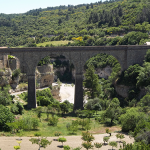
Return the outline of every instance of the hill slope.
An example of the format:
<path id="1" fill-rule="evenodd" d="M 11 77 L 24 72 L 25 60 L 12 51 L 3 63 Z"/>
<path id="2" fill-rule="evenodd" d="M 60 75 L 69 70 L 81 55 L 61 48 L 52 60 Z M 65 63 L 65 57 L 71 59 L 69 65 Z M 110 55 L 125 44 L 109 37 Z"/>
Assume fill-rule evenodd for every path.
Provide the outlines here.
<path id="1" fill-rule="evenodd" d="M 77 36 L 90 35 L 88 36 L 99 35 L 101 38 L 105 35 L 110 35 L 114 33 L 126 33 L 129 31 L 137 31 L 146 32 L 150 30 L 150 0 L 124 0 L 122 1 L 111 1 L 103 3 L 99 2 L 94 4 L 84 5 L 71 6 L 49 7 L 46 9 L 42 9 L 32 10 L 24 14 L 12 14 L 10 15 L 0 14 L 0 46 L 13 46 L 24 45 L 28 43 L 34 43 L 34 39 L 30 37 L 36 37 L 36 43 L 38 43 L 51 40 L 70 39 L 75 36 L 76 38 Z M 45 38 L 46 34 L 49 38 Z"/>

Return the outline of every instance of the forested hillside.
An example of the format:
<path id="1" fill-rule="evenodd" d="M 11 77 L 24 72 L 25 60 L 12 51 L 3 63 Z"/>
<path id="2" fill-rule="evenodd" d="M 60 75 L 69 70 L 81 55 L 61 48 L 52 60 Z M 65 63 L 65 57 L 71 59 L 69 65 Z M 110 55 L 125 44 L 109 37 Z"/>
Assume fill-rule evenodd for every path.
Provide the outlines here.
<path id="1" fill-rule="evenodd" d="M 74 43 L 69 43 L 68 45 L 87 45 L 124 45 L 129 44 L 133 45 L 138 44 L 143 44 L 144 42 L 149 40 L 148 34 L 150 30 L 150 0 L 122 0 L 120 1 L 109 1 L 93 3 L 85 5 L 86 4 L 74 6 L 68 5 L 69 6 L 49 7 L 45 9 L 41 9 L 31 10 L 26 13 L 22 14 L 12 14 L 8 15 L 4 14 L 0 14 L 0 46 L 7 46 L 12 47 L 21 45 L 28 46 L 36 46 L 36 44 L 41 43 L 48 41 L 71 40 L 73 37 Z"/>

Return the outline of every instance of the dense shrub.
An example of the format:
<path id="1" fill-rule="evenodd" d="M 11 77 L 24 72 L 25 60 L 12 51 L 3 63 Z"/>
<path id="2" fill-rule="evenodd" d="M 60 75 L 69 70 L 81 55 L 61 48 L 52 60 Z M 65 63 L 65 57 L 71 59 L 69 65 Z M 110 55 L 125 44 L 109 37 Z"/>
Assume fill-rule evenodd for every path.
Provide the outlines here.
<path id="1" fill-rule="evenodd" d="M 27 130 L 25 131 L 33 130 L 37 129 L 39 125 L 39 122 L 37 118 L 34 118 L 30 116 L 23 116 L 23 118 L 21 118 L 18 116 L 17 116 L 14 121 L 15 122 L 7 123 L 7 124 L 11 130 L 12 133 L 15 133 L 20 131 L 21 130 Z"/>
<path id="2" fill-rule="evenodd" d="M 14 116 L 12 112 L 10 112 L 9 108 L 6 107 L 2 105 L 0 105 L 0 130 L 4 131 L 2 130 L 6 131 L 10 130 L 9 126 L 6 124 L 9 123 L 14 121 Z"/>
<path id="3" fill-rule="evenodd" d="M 10 109 L 12 113 L 17 114 L 18 114 L 19 111 L 17 105 L 16 104 L 12 104 L 11 107 L 11 109 Z"/>
<path id="4" fill-rule="evenodd" d="M 52 116 L 49 120 L 49 121 L 48 125 L 53 126 L 57 126 L 58 120 L 59 118 L 58 117 L 54 115 L 55 116 Z"/>
<path id="5" fill-rule="evenodd" d="M 28 130 L 37 129 L 39 125 L 39 122 L 37 118 L 34 118 L 29 115 L 25 116 L 24 115 L 22 119 L 24 126 L 25 124 L 24 129 L 24 130 Z"/>
<path id="6" fill-rule="evenodd" d="M 28 92 L 24 92 L 20 94 L 19 97 L 25 101 L 27 102 L 28 100 Z"/>
<path id="7" fill-rule="evenodd" d="M 63 146 L 64 150 L 70 150 L 70 146 L 66 145 Z"/>
<path id="8" fill-rule="evenodd" d="M 86 109 L 98 111 L 102 110 L 101 104 L 100 103 L 100 99 L 99 98 L 95 98 L 93 99 L 89 99 L 85 106 Z"/>
<path id="9" fill-rule="evenodd" d="M 56 102 L 56 101 L 52 96 L 50 88 L 48 88 L 43 90 L 39 90 L 36 92 L 37 104 L 40 106 L 47 106 Z M 27 102 L 28 98 L 28 93 L 26 92 L 24 92 L 20 94 L 19 97 Z"/>
<path id="10" fill-rule="evenodd" d="M 136 124 L 142 119 L 144 118 L 144 113 L 138 111 L 140 110 L 137 108 L 131 108 L 127 110 L 126 113 L 121 115 L 119 119 L 121 122 L 122 127 L 122 131 L 126 131 L 125 132 L 132 130 L 130 131 L 134 131 L 135 127 L 136 129 Z"/>
<path id="11" fill-rule="evenodd" d="M 8 87 L 4 87 L 2 88 L 4 89 L 0 88 L 0 104 L 1 104 L 5 106 L 11 104 L 12 100 L 13 100 L 14 96 L 11 96 L 9 93 L 9 87 L 7 86 Z"/>
<path id="12" fill-rule="evenodd" d="M 149 62 L 145 62 L 143 65 L 143 68 L 142 66 L 139 72 L 139 76 L 137 78 L 137 86 L 144 87 L 148 86 L 150 82 L 150 63 Z"/>
<path id="13" fill-rule="evenodd" d="M 148 39 L 148 34 L 146 33 L 131 31 L 133 32 L 130 32 L 123 37 L 119 42 L 119 45 L 134 45 L 139 44 L 141 39 Z"/>
<path id="14" fill-rule="evenodd" d="M 136 86 L 137 80 L 137 78 L 139 74 L 141 68 L 139 64 L 135 64 L 135 65 L 128 66 L 130 67 L 125 71 L 121 80 L 122 80 L 121 83 L 128 86 Z"/>
<path id="15" fill-rule="evenodd" d="M 22 103 L 18 101 L 17 101 L 16 105 L 18 109 L 18 113 L 21 115 L 22 115 L 24 107 Z"/>
<path id="16" fill-rule="evenodd" d="M 15 69 L 12 74 L 12 79 L 14 79 L 14 78 L 19 76 L 21 72 L 21 70 L 19 69 Z"/>
<path id="17" fill-rule="evenodd" d="M 38 105 L 41 106 L 47 106 L 51 104 L 55 103 L 55 100 L 52 96 L 51 91 L 48 87 L 47 89 L 45 89 L 41 91 L 38 90 L 36 93 L 37 101 Z"/>

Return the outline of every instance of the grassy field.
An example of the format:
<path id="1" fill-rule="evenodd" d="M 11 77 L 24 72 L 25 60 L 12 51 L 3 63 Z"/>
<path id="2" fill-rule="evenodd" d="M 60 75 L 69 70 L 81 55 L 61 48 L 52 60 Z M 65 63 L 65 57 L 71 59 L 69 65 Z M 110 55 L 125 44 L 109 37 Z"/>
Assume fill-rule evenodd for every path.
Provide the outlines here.
<path id="1" fill-rule="evenodd" d="M 66 126 L 69 122 L 71 125 L 73 119 L 74 120 L 81 120 L 80 118 L 71 116 L 69 115 L 70 116 L 59 117 L 59 120 L 57 126 L 49 126 L 48 123 L 46 113 L 42 113 L 41 122 L 39 118 L 39 125 L 38 129 L 35 130 L 23 131 L 23 137 L 33 137 L 34 135 L 34 133 L 41 133 L 42 136 L 50 137 L 55 136 L 55 132 L 57 131 L 62 133 L 61 134 L 62 136 L 77 135 L 82 135 L 80 134 L 84 131 L 86 131 L 82 129 L 81 125 L 78 126 L 78 131 L 76 133 L 72 134 L 68 131 Z M 98 122 L 93 118 L 91 118 L 90 121 L 90 125 L 91 129 L 89 131 L 93 134 L 99 134 L 106 133 L 105 129 L 108 128 L 112 132 L 119 131 L 122 129 L 118 126 L 116 126 L 108 127 L 103 124 L 101 124 Z M 23 115 L 24 115 L 37 118 L 37 114 L 33 111 L 27 111 L 25 110 Z M 12 134 L 9 132 L 5 132 L 5 135 L 8 136 L 16 136 L 19 134 Z M 3 132 L 0 132 L 0 136 L 2 133 Z"/>
<path id="2" fill-rule="evenodd" d="M 52 46 L 50 45 L 56 46 L 60 46 L 68 44 L 68 42 L 72 43 L 75 41 L 71 41 L 65 40 L 63 41 L 52 41 L 41 43 L 36 44 L 38 48 L 39 47 L 41 46 L 46 47 L 44 46 L 49 45 Z M 22 48 L 26 46 L 22 45 L 21 46 L 17 46 L 18 48 Z M 12 48 L 14 48 L 13 46 Z"/>
<path id="3" fill-rule="evenodd" d="M 67 42 L 71 42 L 72 43 L 74 41 L 69 41 L 65 40 L 63 41 L 53 41 L 41 43 L 37 44 L 37 47 L 44 46 L 44 48 L 47 44 L 50 45 L 59 46 L 64 45 L 69 43 Z"/>

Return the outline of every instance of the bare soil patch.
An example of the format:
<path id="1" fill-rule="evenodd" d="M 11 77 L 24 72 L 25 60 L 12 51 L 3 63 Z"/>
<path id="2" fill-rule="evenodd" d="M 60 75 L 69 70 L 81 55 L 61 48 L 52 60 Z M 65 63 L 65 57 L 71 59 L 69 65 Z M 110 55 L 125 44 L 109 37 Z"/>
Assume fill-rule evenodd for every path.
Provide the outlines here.
<path id="1" fill-rule="evenodd" d="M 1 136 L 0 139 L 0 146 L 1 150 L 14 150 L 14 146 L 19 144 L 16 141 L 17 138 L 18 140 L 18 137 L 5 137 Z M 68 145 L 73 148 L 80 147 L 82 147 L 82 149 L 80 150 L 85 150 L 85 148 L 84 148 L 81 146 L 83 141 L 81 138 L 81 136 L 65 136 L 65 137 L 67 140 L 68 141 L 64 143 L 64 145 Z M 21 148 L 21 150 L 38 150 L 38 145 L 34 144 L 33 144 L 28 140 L 32 137 L 22 137 Z M 56 140 L 53 140 L 57 138 L 58 137 L 47 137 L 48 140 L 52 141 L 52 144 L 47 146 L 48 147 L 44 150 L 58 150 L 64 149 L 61 146 L 62 144 Z M 104 136 L 108 136 L 108 134 L 98 134 L 94 135 L 95 139 L 92 143 L 98 142 L 103 143 L 103 138 Z M 117 139 L 115 135 L 118 133 L 112 133 L 112 136 L 111 136 L 109 141 L 117 141 L 118 145 L 118 147 L 113 149 L 115 149 L 118 150 L 121 144 L 123 143 L 119 143 L 119 139 Z M 134 141 L 134 139 L 132 138 L 130 139 L 128 135 L 124 135 L 125 137 L 126 138 L 122 139 L 128 143 L 133 143 Z M 106 144 L 107 145 L 102 145 L 104 146 L 100 149 L 103 150 L 110 150 L 112 147 Z M 97 150 L 94 146 L 93 150 Z M 40 149 L 43 150 L 45 149 L 43 148 Z"/>

